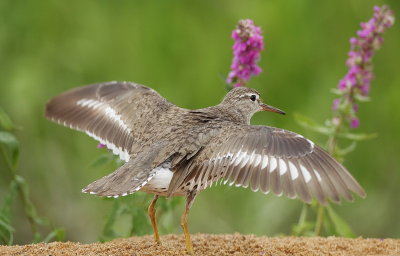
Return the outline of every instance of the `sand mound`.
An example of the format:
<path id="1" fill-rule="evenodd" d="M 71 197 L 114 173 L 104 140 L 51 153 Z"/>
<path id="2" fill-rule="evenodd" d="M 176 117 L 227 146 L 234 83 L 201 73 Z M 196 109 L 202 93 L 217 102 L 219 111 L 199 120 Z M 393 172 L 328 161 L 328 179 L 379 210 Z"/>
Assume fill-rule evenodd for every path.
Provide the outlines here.
<path id="1" fill-rule="evenodd" d="M 332 256 L 337 255 L 358 255 L 362 256 L 371 255 L 400 255 L 400 239 L 370 239 L 358 238 L 354 239 L 330 237 L 326 238 L 317 237 L 313 238 L 303 237 L 283 237 L 277 238 L 263 237 L 259 237 L 252 235 L 228 234 L 230 235 L 217 235 L 197 234 L 192 236 L 195 253 L 195 255 L 270 255 L 278 256 L 285 255 L 328 255 Z M 148 255 L 185 255 L 185 245 L 183 236 L 179 235 L 166 235 L 161 237 L 163 245 L 159 246 L 154 244 L 152 236 L 134 237 L 123 239 L 117 239 L 110 242 L 104 243 L 83 244 L 70 242 L 56 242 L 45 244 L 35 244 L 19 246 L 0 246 L 0 255 L 50 255 L 54 256 L 63 255 L 127 255 L 131 256 Z"/>

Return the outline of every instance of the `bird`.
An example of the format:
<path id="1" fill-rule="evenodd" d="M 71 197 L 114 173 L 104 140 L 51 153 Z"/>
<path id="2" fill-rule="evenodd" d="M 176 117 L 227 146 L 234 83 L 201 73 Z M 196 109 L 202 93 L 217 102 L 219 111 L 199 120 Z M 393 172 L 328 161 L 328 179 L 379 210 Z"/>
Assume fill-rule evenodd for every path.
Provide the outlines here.
<path id="1" fill-rule="evenodd" d="M 237 87 L 229 91 L 218 105 L 192 110 L 179 107 L 168 101 L 153 89 L 137 83 L 113 81 L 93 84 L 69 90 L 49 100 L 45 108 L 45 116 L 50 120 L 73 129 L 84 132 L 104 145 L 125 163 L 113 172 L 95 181 L 81 191 L 103 197 L 116 197 L 125 196 L 140 191 L 155 195 L 147 211 L 153 228 L 155 242 L 161 244 L 156 221 L 156 203 L 159 197 L 182 196 L 186 198 L 186 204 L 181 219 L 181 223 L 188 253 L 194 253 L 186 218 L 197 194 L 217 182 L 248 188 L 254 191 L 284 195 L 290 198 L 298 198 L 307 203 L 311 203 L 314 199 L 325 206 L 329 202 L 339 203 L 344 199 L 353 202 L 353 193 L 363 198 L 367 195 L 364 190 L 346 168 L 313 142 L 299 134 L 287 130 L 261 125 L 251 125 L 250 120 L 257 111 L 268 111 L 282 114 L 286 112 L 262 102 L 258 90 L 246 87 Z"/>

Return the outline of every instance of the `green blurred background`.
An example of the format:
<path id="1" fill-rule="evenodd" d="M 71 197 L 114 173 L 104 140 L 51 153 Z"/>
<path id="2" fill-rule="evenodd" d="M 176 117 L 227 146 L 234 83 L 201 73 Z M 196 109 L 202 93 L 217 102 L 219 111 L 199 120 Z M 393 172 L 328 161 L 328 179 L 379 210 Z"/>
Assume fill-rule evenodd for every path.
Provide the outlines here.
<path id="1" fill-rule="evenodd" d="M 361 21 L 367 21 L 372 15 L 372 6 L 387 4 L 400 14 L 399 0 L 275 1 L 208 0 L 190 1 L 177 0 L 165 1 L 81 1 L 77 0 L 61 1 L 56 0 L 34 1 L 0 0 L 0 105 L 21 128 L 17 134 L 22 146 L 19 173 L 25 177 L 30 186 L 32 199 L 37 206 L 41 216 L 46 216 L 57 226 L 64 227 L 68 240 L 86 242 L 97 240 L 113 201 L 80 193 L 82 187 L 113 170 L 112 166 L 94 168 L 89 166 L 104 150 L 96 148 L 97 142 L 85 135 L 47 121 L 43 116 L 44 105 L 49 98 L 71 88 L 91 83 L 114 80 L 133 81 L 150 86 L 177 105 L 188 108 L 199 108 L 217 104 L 225 94 L 224 79 L 229 70 L 232 56 L 231 48 L 233 41 L 230 36 L 239 19 L 250 18 L 263 28 L 265 47 L 260 64 L 264 71 L 248 84 L 261 92 L 265 101 L 286 111 L 287 117 L 260 112 L 252 119 L 253 123 L 280 127 L 298 132 L 324 146 L 326 138 L 300 127 L 292 115 L 298 112 L 322 122 L 331 115 L 331 103 L 334 97 L 330 91 L 347 72 L 345 62 L 349 46 L 349 38 L 355 35 Z M 385 35 L 385 43 L 374 59 L 375 73 L 371 92 L 372 102 L 361 104 L 360 111 L 361 126 L 357 131 L 380 133 L 376 139 L 359 143 L 357 150 L 346 157 L 345 165 L 366 189 L 369 197 L 334 207 L 358 234 L 365 237 L 400 237 L 400 174 L 399 170 L 400 126 L 399 26 L 395 24 Z M 296 222 L 302 205 L 300 201 L 277 197 L 235 187 L 217 186 L 203 192 L 197 197 L 189 218 L 191 233 L 253 233 L 260 235 L 290 234 L 292 225 Z M 28 223 L 17 205 L 14 218 L 17 243 L 30 242 L 31 235 Z M 171 221 L 176 233 L 180 233 L 179 218 L 184 205 L 180 205 L 166 221 Z M 4 181 L 0 169 L 0 201 L 8 184 Z"/>

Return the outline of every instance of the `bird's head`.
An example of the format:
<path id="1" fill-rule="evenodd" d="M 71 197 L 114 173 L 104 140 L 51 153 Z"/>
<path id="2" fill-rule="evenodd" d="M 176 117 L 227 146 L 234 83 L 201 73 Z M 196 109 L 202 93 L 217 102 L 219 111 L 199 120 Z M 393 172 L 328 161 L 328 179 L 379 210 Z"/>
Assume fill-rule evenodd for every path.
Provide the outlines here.
<path id="1" fill-rule="evenodd" d="M 281 114 L 285 114 L 285 112 L 279 109 L 266 104 L 261 101 L 259 92 L 254 89 L 245 87 L 237 87 L 228 92 L 221 103 L 223 105 L 227 108 L 234 111 L 243 116 L 247 123 L 249 123 L 251 118 L 256 112 L 263 111 L 268 111 L 277 113 Z"/>

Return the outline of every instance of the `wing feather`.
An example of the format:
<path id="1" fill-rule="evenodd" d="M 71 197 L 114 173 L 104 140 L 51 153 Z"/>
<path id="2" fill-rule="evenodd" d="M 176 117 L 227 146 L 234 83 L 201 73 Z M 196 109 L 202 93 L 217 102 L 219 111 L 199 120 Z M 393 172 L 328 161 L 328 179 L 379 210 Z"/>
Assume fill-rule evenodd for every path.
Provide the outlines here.
<path id="1" fill-rule="evenodd" d="M 197 183 L 203 189 L 220 178 L 231 185 L 236 184 L 236 186 L 249 187 L 254 191 L 260 190 L 265 193 L 271 191 L 279 196 L 283 194 L 290 198 L 298 197 L 302 200 L 309 203 L 314 198 L 324 205 L 329 200 L 339 203 L 342 197 L 348 200 L 353 200 L 352 191 L 362 197 L 366 195 L 363 189 L 345 168 L 328 154 L 309 140 L 300 135 L 286 130 L 263 126 L 237 125 L 230 127 L 224 127 L 222 132 L 198 153 L 195 158 L 191 159 L 191 175 Z M 188 177 L 185 181 L 191 180 Z"/>
<path id="2" fill-rule="evenodd" d="M 157 113 L 158 115 L 174 106 L 152 89 L 141 85 L 129 82 L 108 82 L 95 84 L 73 89 L 51 99 L 46 106 L 45 116 L 50 120 L 77 130 L 85 132 L 89 135 L 105 145 L 124 160 L 128 162 L 133 144 L 141 135 L 149 119 L 143 117 Z M 147 103 L 152 101 L 152 105 Z"/>
<path id="3" fill-rule="evenodd" d="M 269 165 L 270 163 L 269 158 L 266 153 L 265 155 L 265 151 L 264 149 L 262 156 L 263 154 L 262 166 L 261 164 L 260 174 L 261 172 L 260 179 L 260 188 L 263 193 L 269 193 L 270 189 L 270 178 Z"/>

